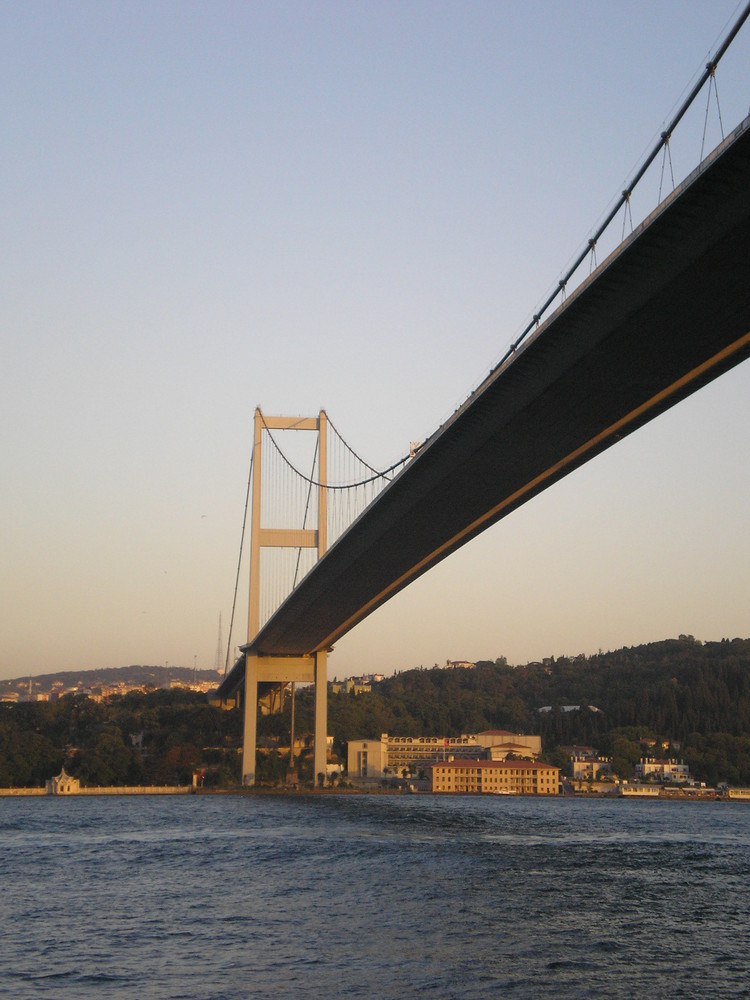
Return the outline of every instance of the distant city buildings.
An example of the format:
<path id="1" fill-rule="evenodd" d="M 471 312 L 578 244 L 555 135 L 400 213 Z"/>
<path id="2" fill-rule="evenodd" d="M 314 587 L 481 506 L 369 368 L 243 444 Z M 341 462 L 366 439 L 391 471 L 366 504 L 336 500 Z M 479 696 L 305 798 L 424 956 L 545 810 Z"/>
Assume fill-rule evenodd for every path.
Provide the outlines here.
<path id="1" fill-rule="evenodd" d="M 114 696 L 124 695 L 134 691 L 142 693 L 161 688 L 189 690 L 204 694 L 208 693 L 216 688 L 217 680 L 186 681 L 165 678 L 160 684 L 121 682 L 111 684 L 101 683 L 86 683 L 82 681 L 66 684 L 59 681 L 44 681 L 34 678 L 30 680 L 12 682 L 14 687 L 7 687 L 0 692 L 0 702 L 14 704 L 29 702 L 55 702 L 66 695 L 87 697 L 98 702 Z"/>
<path id="2" fill-rule="evenodd" d="M 349 677 L 341 681 L 335 680 L 329 684 L 330 689 L 332 694 L 349 693 L 356 695 L 370 692 L 373 686 L 384 680 L 384 674 L 380 673 L 367 674 Z M 475 662 L 463 660 L 446 660 L 444 669 L 472 669 L 476 666 Z M 436 669 L 439 664 L 435 664 Z"/>
<path id="3" fill-rule="evenodd" d="M 384 678 L 383 673 L 375 673 L 347 678 L 340 682 L 334 680 L 329 686 L 332 694 L 347 693 L 352 693 L 358 695 L 372 691 L 372 686 L 381 682 Z"/>

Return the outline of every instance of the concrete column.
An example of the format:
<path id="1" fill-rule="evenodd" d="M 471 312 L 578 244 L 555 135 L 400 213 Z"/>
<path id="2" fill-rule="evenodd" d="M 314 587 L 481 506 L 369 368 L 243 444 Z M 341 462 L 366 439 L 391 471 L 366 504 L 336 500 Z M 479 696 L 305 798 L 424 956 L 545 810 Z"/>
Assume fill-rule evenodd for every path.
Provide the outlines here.
<path id="1" fill-rule="evenodd" d="M 313 777 L 316 787 L 319 773 L 326 774 L 327 719 L 327 652 L 323 651 L 315 653 L 315 717 L 314 740 L 314 762 Z"/>
<path id="2" fill-rule="evenodd" d="M 327 551 L 327 422 L 327 416 L 324 410 L 320 410 L 318 425 L 319 440 L 318 475 L 319 486 L 318 493 L 318 559 Z"/>
<path id="3" fill-rule="evenodd" d="M 318 773 L 326 774 L 327 748 L 327 651 L 322 651 L 315 654 L 315 717 L 314 740 L 314 783 L 317 787 Z M 319 456 L 318 477 L 320 485 L 318 492 L 318 560 L 322 557 L 327 549 L 327 417 L 325 411 L 321 410 L 318 419 L 319 445 Z"/>
<path id="4" fill-rule="evenodd" d="M 258 672 L 257 657 L 246 653 L 245 676 L 245 697 L 243 743 L 242 764 L 242 785 L 255 785 L 256 756 L 257 718 L 258 686 Z"/>
<path id="5" fill-rule="evenodd" d="M 253 468 L 251 523 L 250 570 L 248 618 L 248 644 L 254 639 L 260 628 L 260 562 L 261 540 L 261 489 L 262 467 L 262 439 L 263 423 L 260 408 L 256 408 L 254 424 Z"/>

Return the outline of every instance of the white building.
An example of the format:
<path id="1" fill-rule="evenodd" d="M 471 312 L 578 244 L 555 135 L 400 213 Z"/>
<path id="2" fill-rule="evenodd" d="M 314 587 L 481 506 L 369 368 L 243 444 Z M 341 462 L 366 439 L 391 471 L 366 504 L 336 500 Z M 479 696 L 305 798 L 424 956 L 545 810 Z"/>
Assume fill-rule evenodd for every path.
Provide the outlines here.
<path id="1" fill-rule="evenodd" d="M 80 793 L 80 784 L 79 780 L 68 775 L 63 768 L 58 776 L 46 781 L 46 794 L 51 795 L 76 794 Z"/>
<path id="2" fill-rule="evenodd" d="M 612 774 L 612 758 L 586 754 L 587 755 L 571 755 L 571 777 L 575 780 L 586 780 L 590 779 L 594 780 L 602 776 Z"/>
<path id="3" fill-rule="evenodd" d="M 646 780 L 651 779 L 659 782 L 688 783 L 691 779 L 688 766 L 674 759 L 663 760 L 652 758 L 642 758 L 635 768 L 636 777 Z"/>
<path id="4" fill-rule="evenodd" d="M 621 797 L 650 797 L 655 798 L 659 796 L 661 790 L 659 786 L 654 784 L 646 785 L 642 784 L 621 782 L 617 787 L 617 795 Z"/>

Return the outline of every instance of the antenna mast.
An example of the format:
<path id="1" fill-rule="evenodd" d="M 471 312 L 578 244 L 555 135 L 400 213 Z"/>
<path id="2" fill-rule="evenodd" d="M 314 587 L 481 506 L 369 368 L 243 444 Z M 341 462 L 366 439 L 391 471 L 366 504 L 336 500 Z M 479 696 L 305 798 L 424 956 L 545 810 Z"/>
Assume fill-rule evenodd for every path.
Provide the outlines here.
<path id="1" fill-rule="evenodd" d="M 219 616 L 218 627 L 218 636 L 215 660 L 215 669 L 217 673 L 223 673 L 223 651 L 222 628 L 222 617 L 220 612 Z"/>

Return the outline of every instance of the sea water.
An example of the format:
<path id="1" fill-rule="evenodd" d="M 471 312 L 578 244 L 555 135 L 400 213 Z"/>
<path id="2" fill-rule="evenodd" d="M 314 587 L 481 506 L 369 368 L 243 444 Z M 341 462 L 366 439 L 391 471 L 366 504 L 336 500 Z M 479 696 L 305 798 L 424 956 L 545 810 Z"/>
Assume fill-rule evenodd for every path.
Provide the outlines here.
<path id="1" fill-rule="evenodd" d="M 750 804 L 492 797 L 339 795 L 255 796 L 0 798 L 0 996 L 19 998 L 185 998 L 435 998 L 750 997 Z"/>

